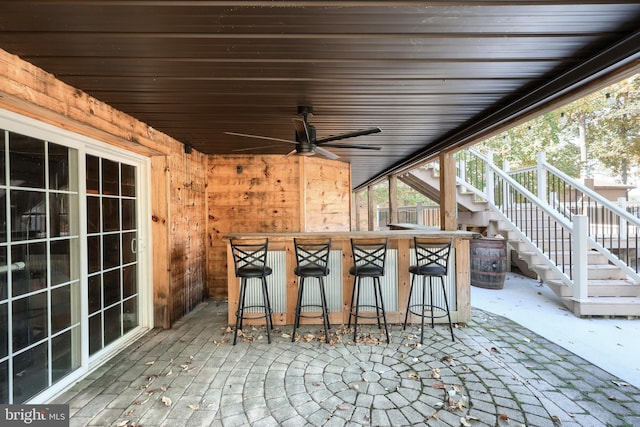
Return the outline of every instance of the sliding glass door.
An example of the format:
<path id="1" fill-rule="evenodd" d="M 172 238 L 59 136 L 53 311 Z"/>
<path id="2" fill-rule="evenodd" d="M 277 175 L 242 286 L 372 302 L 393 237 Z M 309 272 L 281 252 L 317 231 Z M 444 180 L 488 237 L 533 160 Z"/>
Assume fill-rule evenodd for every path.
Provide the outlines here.
<path id="1" fill-rule="evenodd" d="M 107 146 L 96 141 L 0 110 L 0 403 L 42 402 L 117 352 L 151 325 L 151 283 L 149 258 L 141 255 L 145 245 L 140 219 L 148 209 L 148 159 Z M 144 276 L 146 287 L 140 283 Z"/>

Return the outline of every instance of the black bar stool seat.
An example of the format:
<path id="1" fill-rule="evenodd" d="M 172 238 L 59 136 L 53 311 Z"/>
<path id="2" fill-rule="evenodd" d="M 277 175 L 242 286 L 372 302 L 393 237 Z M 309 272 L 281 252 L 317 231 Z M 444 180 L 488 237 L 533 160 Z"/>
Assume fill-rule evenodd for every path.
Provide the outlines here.
<path id="1" fill-rule="evenodd" d="M 416 264 L 410 266 L 409 271 L 412 276 L 411 284 L 403 327 L 405 331 L 410 313 L 421 318 L 421 329 L 420 342 L 423 343 L 424 333 L 424 321 L 427 316 L 431 319 L 431 327 L 434 328 L 434 318 L 447 317 L 451 333 L 452 341 L 455 341 L 450 312 L 444 280 L 448 273 L 449 257 L 452 245 L 452 239 L 414 237 L 414 248 L 416 260 Z M 433 288 L 434 284 L 433 278 L 439 278 L 443 294 L 444 306 L 434 302 Z M 414 283 L 417 276 L 422 276 L 422 288 L 421 299 L 419 303 L 411 303 L 414 290 Z M 426 299 L 427 277 L 429 288 L 429 300 Z"/>
<path id="2" fill-rule="evenodd" d="M 268 239 L 261 239 L 257 240 L 232 240 L 231 245 L 234 262 L 235 276 L 241 278 L 238 308 L 236 312 L 236 321 L 234 334 L 233 345 L 236 345 L 237 341 L 238 330 L 242 330 L 244 319 L 257 319 L 264 318 L 265 320 L 268 343 L 272 343 L 270 333 L 273 328 L 272 312 L 267 284 L 266 277 L 272 274 L 272 268 L 266 265 L 266 260 L 268 249 Z M 246 300 L 247 288 L 249 285 L 249 279 L 258 279 L 261 286 L 262 298 L 261 303 L 257 302 L 253 302 L 247 306 Z M 264 310 L 264 314 L 259 313 Z"/>
<path id="3" fill-rule="evenodd" d="M 325 336 L 325 342 L 329 344 L 329 331 L 330 327 L 328 307 L 326 297 L 324 277 L 328 276 L 330 272 L 328 266 L 331 244 L 331 239 L 294 239 L 297 265 L 294 269 L 294 273 L 299 277 L 298 291 L 298 295 L 295 313 L 295 319 L 291 341 L 294 342 L 296 331 L 300 324 L 300 317 L 311 318 L 321 317 L 323 321 Z M 320 299 L 319 303 L 311 303 L 303 304 L 303 297 L 305 286 L 305 278 L 315 278 L 319 287 Z M 320 308 L 320 313 L 302 311 L 308 307 Z"/>
<path id="4" fill-rule="evenodd" d="M 348 327 L 351 327 L 352 317 L 354 320 L 354 331 L 353 340 L 356 341 L 357 337 L 358 318 L 376 318 L 379 330 L 382 325 L 381 320 L 383 321 L 386 335 L 387 343 L 390 341 L 380 279 L 385 273 L 385 262 L 388 243 L 388 238 L 379 238 L 377 239 L 351 239 L 351 242 L 354 264 L 350 269 L 349 273 L 354 276 L 354 282 L 351 299 Z M 361 302 L 361 287 L 363 283 L 368 283 L 373 287 L 374 302 Z M 370 313 L 363 314 L 361 308 L 374 308 L 376 313 Z M 369 281 L 363 281 L 363 279 L 372 279 Z"/>

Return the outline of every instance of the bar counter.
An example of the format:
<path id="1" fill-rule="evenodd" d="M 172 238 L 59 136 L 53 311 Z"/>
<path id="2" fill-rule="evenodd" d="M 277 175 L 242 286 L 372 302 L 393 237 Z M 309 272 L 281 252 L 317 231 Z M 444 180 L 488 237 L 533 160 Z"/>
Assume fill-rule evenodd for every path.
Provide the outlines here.
<path id="1" fill-rule="evenodd" d="M 382 283 L 388 323 L 398 324 L 403 322 L 410 288 L 410 279 L 409 267 L 413 259 L 413 237 L 453 238 L 453 251 L 446 283 L 448 300 L 450 304 L 452 321 L 464 323 L 470 320 L 470 273 L 469 240 L 480 236 L 474 232 L 412 229 L 406 230 L 343 232 L 252 233 L 230 233 L 223 237 L 227 244 L 228 298 L 228 322 L 233 325 L 238 304 L 239 288 L 239 279 L 235 277 L 234 263 L 230 243 L 231 239 L 246 239 L 269 238 L 268 264 L 273 270 L 273 274 L 267 277 L 268 286 L 273 313 L 273 321 L 275 325 L 293 324 L 297 297 L 297 277 L 294 273 L 296 262 L 294 238 L 332 238 L 332 252 L 329 265 L 331 272 L 325 283 L 330 312 L 330 321 L 332 325 L 347 324 L 349 317 L 349 310 L 354 278 L 348 272 L 353 263 L 350 239 L 389 237 L 385 276 Z M 304 318 L 301 323 L 322 323 L 320 318 Z M 443 298 L 441 294 L 433 299 Z M 247 298 L 255 297 L 248 294 Z"/>

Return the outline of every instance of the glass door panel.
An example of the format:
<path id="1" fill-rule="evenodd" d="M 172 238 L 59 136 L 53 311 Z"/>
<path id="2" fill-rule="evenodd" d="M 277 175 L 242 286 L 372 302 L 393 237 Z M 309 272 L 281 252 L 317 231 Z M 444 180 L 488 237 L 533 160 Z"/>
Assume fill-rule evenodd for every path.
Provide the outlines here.
<path id="1" fill-rule="evenodd" d="M 46 389 L 80 367 L 81 344 L 80 339 L 80 293 L 78 187 L 78 154 L 75 149 L 0 129 L 0 403 L 23 403 Z"/>
<path id="2" fill-rule="evenodd" d="M 138 257 L 137 252 L 136 167 L 104 158 L 88 155 L 86 163 L 87 189 L 87 261 L 89 269 L 88 287 L 89 303 L 89 354 L 94 355 L 138 325 L 138 290 L 137 271 Z"/>

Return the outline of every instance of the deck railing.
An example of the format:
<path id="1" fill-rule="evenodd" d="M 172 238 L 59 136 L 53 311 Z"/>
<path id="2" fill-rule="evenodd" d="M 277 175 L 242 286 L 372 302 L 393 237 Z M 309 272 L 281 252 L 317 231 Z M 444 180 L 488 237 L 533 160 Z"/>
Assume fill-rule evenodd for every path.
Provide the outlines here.
<path id="1" fill-rule="evenodd" d="M 491 157 L 470 149 L 462 152 L 458 175 L 480 197 L 487 201 L 506 221 L 511 223 L 520 237 L 534 244 L 551 269 L 562 272 L 561 278 L 569 287 L 578 282 L 583 290 L 574 289 L 574 296 L 586 296 L 586 251 L 591 248 L 602 253 L 614 264 L 621 268 L 635 280 L 640 280 L 637 251 L 640 234 L 640 219 L 615 202 L 610 201 L 548 163 L 543 153 L 539 155 L 537 166 L 510 172 L 507 164 L 503 171 L 494 165 Z"/>
<path id="2" fill-rule="evenodd" d="M 587 298 L 587 250 L 595 250 L 604 254 L 610 262 L 624 270 L 634 281 L 640 281 L 640 268 L 637 252 L 640 241 L 640 207 L 623 200 L 612 202 L 556 168 L 547 162 L 544 154 L 539 154 L 537 166 L 509 171 L 509 164 L 500 169 L 494 163 L 491 155 L 485 155 L 473 149 L 467 149 L 456 153 L 457 184 L 474 193 L 477 200 L 485 200 L 504 222 L 508 222 L 519 239 L 529 243 L 530 249 L 542 259 L 548 268 L 556 272 L 559 279 L 572 288 L 575 299 Z M 420 214 L 412 216 L 413 212 L 421 212 L 421 207 L 405 207 L 399 210 L 398 222 L 431 225 L 438 225 Z M 438 207 L 429 207 L 428 218 L 439 218 Z M 421 166 L 425 168 L 439 168 L 436 162 Z M 386 210 L 380 209 L 380 218 L 384 217 Z"/>

